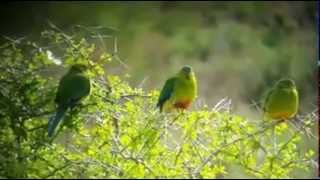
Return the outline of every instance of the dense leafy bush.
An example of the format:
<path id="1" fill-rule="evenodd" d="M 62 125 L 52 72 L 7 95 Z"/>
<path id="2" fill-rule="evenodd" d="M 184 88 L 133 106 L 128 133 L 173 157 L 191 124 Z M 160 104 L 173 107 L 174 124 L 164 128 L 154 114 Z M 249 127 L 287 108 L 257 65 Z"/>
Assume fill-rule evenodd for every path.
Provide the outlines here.
<path id="1" fill-rule="evenodd" d="M 95 45 L 82 37 L 75 35 L 69 36 L 53 26 L 50 30 L 43 32 L 39 44 L 26 40 L 15 41 L 11 40 L 0 46 L 0 152 L 0 176 L 7 178 L 216 178 L 230 175 L 231 166 L 239 166 L 248 176 L 261 178 L 292 177 L 293 170 L 302 169 L 311 173 L 314 169 L 314 150 L 301 151 L 299 144 L 303 135 L 314 126 L 316 117 L 311 113 L 303 118 L 302 128 L 295 129 L 292 123 L 277 124 L 270 122 L 264 123 L 260 120 L 251 120 L 234 114 L 231 108 L 221 105 L 211 108 L 204 105 L 187 112 L 168 114 L 160 114 L 155 105 L 160 91 L 155 90 L 148 92 L 142 89 L 132 87 L 125 81 L 126 77 L 116 76 L 104 71 L 104 66 L 115 60 L 116 54 L 99 51 Z M 55 111 L 54 100 L 58 82 L 64 71 L 70 65 L 78 62 L 87 63 L 90 67 L 90 76 L 92 80 L 92 93 L 78 107 L 68 113 L 63 121 L 63 125 L 53 139 L 47 139 L 47 125 L 48 119 Z M 52 52 L 58 52 L 63 55 L 59 58 L 52 56 Z"/>

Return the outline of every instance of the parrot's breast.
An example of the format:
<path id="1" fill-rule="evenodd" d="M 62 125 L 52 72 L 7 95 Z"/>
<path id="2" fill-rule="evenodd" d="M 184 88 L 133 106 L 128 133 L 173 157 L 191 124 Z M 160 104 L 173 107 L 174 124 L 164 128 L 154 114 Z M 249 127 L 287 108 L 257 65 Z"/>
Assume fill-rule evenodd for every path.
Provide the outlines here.
<path id="1" fill-rule="evenodd" d="M 187 109 L 191 104 L 191 100 L 185 100 L 183 101 L 179 101 L 174 104 L 175 109 L 176 108 L 183 109 Z"/>
<path id="2" fill-rule="evenodd" d="M 287 119 L 292 118 L 295 113 L 293 112 L 280 112 L 276 113 L 270 113 L 269 116 L 274 119 Z"/>
<path id="3" fill-rule="evenodd" d="M 266 112 L 270 118 L 275 119 L 289 119 L 293 117 L 297 112 L 298 110 L 298 106 L 299 102 L 298 97 L 296 90 L 289 90 L 291 91 L 283 90 L 276 90 L 271 96 L 268 103 L 266 107 Z"/>

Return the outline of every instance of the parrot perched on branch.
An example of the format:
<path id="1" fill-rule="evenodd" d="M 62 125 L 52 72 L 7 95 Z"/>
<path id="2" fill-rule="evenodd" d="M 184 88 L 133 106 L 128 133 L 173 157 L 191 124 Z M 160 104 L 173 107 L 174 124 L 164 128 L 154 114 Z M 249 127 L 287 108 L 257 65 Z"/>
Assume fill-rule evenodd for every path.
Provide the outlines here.
<path id="1" fill-rule="evenodd" d="M 197 95 L 197 83 L 195 75 L 191 67 L 189 66 L 184 66 L 174 77 L 170 78 L 166 81 L 164 86 L 160 94 L 157 105 L 160 109 L 160 112 L 164 111 L 165 112 L 170 112 L 173 110 L 179 110 L 187 109 L 192 103 L 195 99 Z"/>
<path id="2" fill-rule="evenodd" d="M 85 72 L 88 68 L 84 65 L 80 64 L 76 64 L 71 67 L 67 74 L 62 77 L 59 83 L 59 85 L 55 100 L 55 102 L 57 105 L 57 110 L 54 116 L 49 119 L 48 128 L 48 137 L 52 137 L 56 128 L 68 109 L 70 108 L 71 109 L 79 103 L 81 99 L 82 99 L 90 94 L 90 82 L 89 78 L 85 76 Z"/>
<path id="3" fill-rule="evenodd" d="M 271 90 L 267 94 L 263 108 L 265 117 L 270 118 L 276 120 L 286 120 L 291 118 L 295 116 L 298 110 L 299 102 L 299 96 L 294 81 L 289 79 L 282 79 L 277 82 Z"/>

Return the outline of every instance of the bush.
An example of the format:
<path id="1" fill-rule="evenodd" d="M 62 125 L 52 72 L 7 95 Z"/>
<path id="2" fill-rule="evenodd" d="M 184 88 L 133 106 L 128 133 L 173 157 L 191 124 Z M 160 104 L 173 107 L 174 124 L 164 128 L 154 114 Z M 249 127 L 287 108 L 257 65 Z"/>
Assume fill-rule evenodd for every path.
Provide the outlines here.
<path id="1" fill-rule="evenodd" d="M 264 126 L 261 120 L 250 120 L 232 113 L 232 109 L 219 107 L 211 108 L 204 105 L 192 111 L 169 114 L 160 114 L 155 106 L 159 93 L 156 89 L 148 92 L 141 89 L 132 87 L 120 76 L 112 75 L 104 72 L 104 66 L 116 59 L 116 54 L 101 52 L 95 45 L 77 34 L 71 36 L 62 32 L 53 25 L 50 29 L 42 33 L 40 43 L 24 40 L 17 41 L 11 40 L 0 46 L 0 121 L 1 125 L 0 134 L 0 177 L 9 178 L 217 178 L 230 175 L 231 166 L 239 166 L 249 177 L 270 178 L 287 178 L 292 177 L 292 172 L 301 169 L 311 173 L 314 169 L 314 152 L 311 148 L 307 151 L 299 150 L 299 144 L 304 133 L 301 129 L 294 129 L 291 123 L 268 123 Z M 92 93 L 78 107 L 68 113 L 64 119 L 61 127 L 53 139 L 47 138 L 47 123 L 49 118 L 55 111 L 54 100 L 59 77 L 64 68 L 78 62 L 87 63 L 90 67 L 90 76 L 92 80 Z M 311 114 L 303 117 L 303 130 L 309 130 L 314 126 L 316 117 Z M 64 56 L 60 58 L 54 57 L 51 52 L 58 52 Z"/>

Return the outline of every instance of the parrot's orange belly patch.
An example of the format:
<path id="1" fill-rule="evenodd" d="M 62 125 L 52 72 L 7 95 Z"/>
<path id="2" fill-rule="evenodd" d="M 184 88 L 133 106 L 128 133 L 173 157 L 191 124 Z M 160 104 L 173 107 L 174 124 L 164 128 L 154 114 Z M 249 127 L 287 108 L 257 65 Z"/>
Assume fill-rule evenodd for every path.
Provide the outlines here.
<path id="1" fill-rule="evenodd" d="M 174 104 L 174 106 L 175 108 L 186 109 L 191 105 L 191 101 L 190 100 L 186 100 L 184 101 L 179 101 Z"/>

